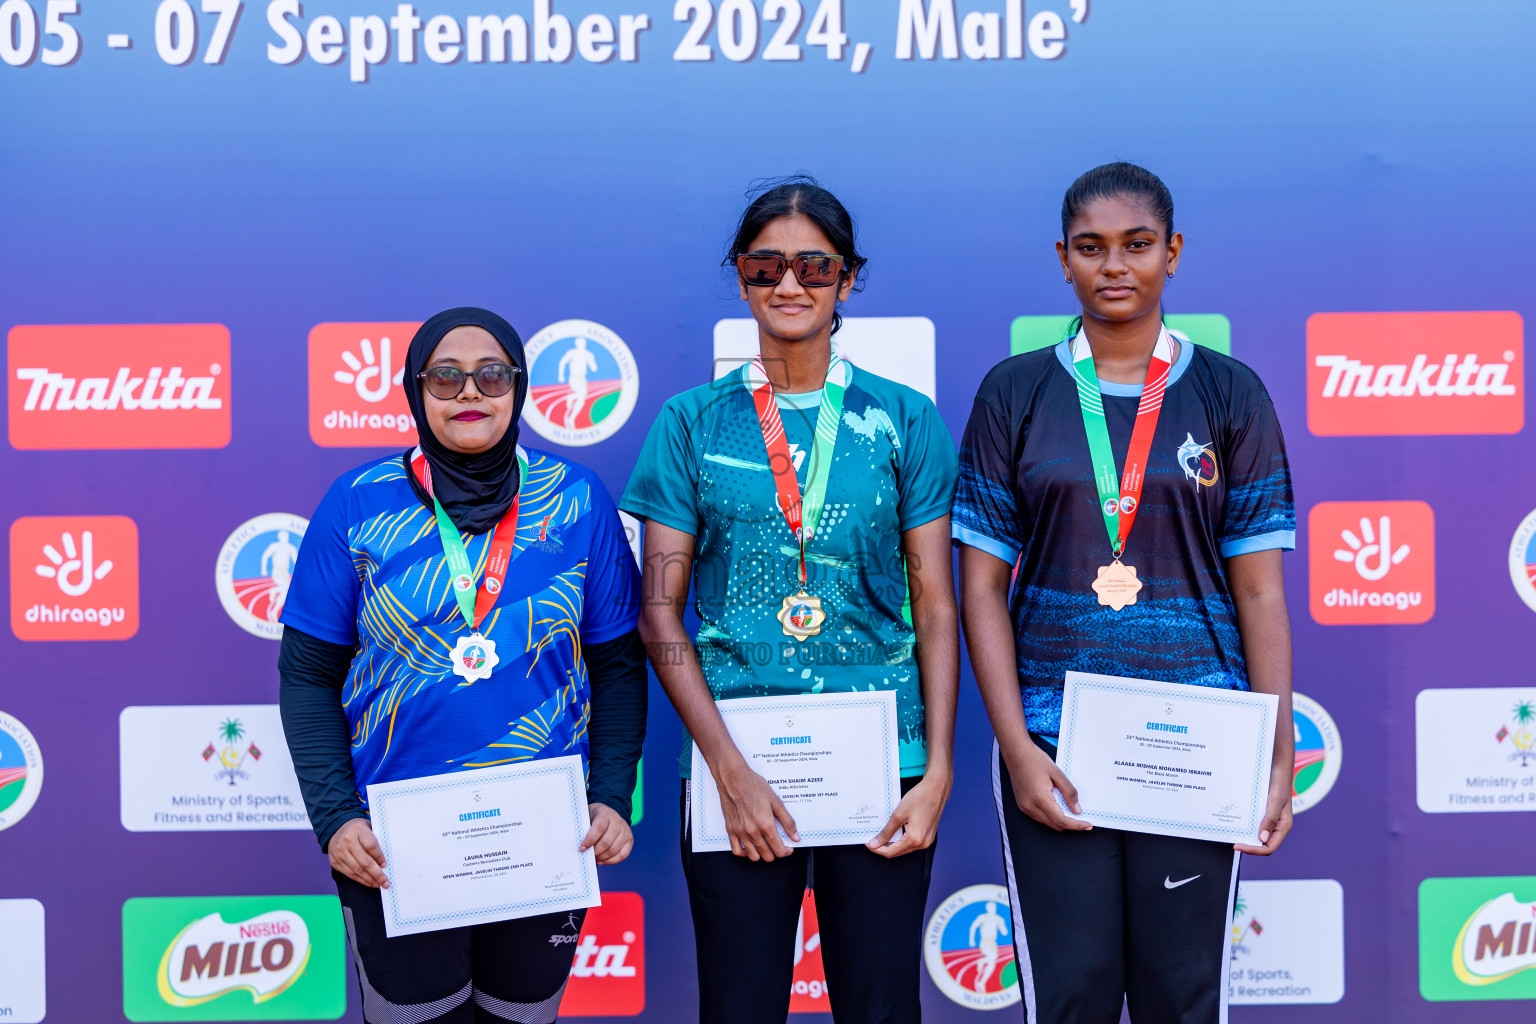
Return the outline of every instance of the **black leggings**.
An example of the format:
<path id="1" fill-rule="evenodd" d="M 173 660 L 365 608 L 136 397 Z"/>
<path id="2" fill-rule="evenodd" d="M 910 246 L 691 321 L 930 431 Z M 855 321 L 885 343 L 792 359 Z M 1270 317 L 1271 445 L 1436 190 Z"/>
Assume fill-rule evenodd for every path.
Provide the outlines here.
<path id="1" fill-rule="evenodd" d="M 514 1021 L 523 1024 L 551 1024 L 555 1021 L 586 911 L 582 910 L 396 937 L 386 937 L 380 892 L 333 871 L 343 909 L 349 946 L 357 969 L 366 1024 L 471 1024 Z"/>
<path id="2" fill-rule="evenodd" d="M 770 863 L 754 862 L 729 852 L 693 853 L 687 825 L 688 790 L 684 784 L 681 852 L 695 931 L 701 1024 L 785 1024 L 793 981 L 796 927 L 805 887 L 813 885 L 830 1006 L 837 1024 L 907 1024 L 921 1020 L 919 987 L 923 924 L 934 846 L 889 861 L 861 845 L 806 848 Z M 903 795 L 921 779 L 902 779 Z"/>
<path id="3" fill-rule="evenodd" d="M 1118 1024 L 1125 1003 L 1135 1024 L 1226 1024 L 1232 905 L 1236 889 L 1239 856 L 1229 844 L 1107 829 L 1057 832 L 1022 813 L 1015 800 L 1008 771 L 994 745 L 993 758 L 994 795 L 1003 831 L 1005 866 L 1013 912 L 1012 927 L 1026 1021 L 1033 1024 Z M 1036 742 L 1054 757 L 1056 749 L 1044 741 Z"/>

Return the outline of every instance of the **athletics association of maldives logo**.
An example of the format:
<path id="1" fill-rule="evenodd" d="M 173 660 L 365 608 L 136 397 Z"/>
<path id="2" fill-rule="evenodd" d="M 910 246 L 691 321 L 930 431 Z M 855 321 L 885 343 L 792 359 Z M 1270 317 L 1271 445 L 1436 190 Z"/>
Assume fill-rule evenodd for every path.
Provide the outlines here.
<path id="1" fill-rule="evenodd" d="M 13 327 L 8 334 L 9 439 L 16 449 L 95 449 L 216 448 L 227 446 L 231 436 L 229 329 L 219 324 L 164 324 L 160 325 L 28 325 Z"/>
<path id="2" fill-rule="evenodd" d="M 121 640 L 136 635 L 139 623 L 138 535 L 135 521 L 124 516 L 48 516 L 18 518 L 10 530 L 11 576 L 11 623 L 14 635 L 26 641 Z"/>
<path id="3" fill-rule="evenodd" d="M 1523 321 L 1517 312 L 1466 312 L 1318 313 L 1307 322 L 1308 426 L 1316 435 L 1445 435 L 1517 433 L 1524 426 Z"/>
<path id="4" fill-rule="evenodd" d="M 328 447 L 404 447 L 415 442 L 417 425 L 410 413 L 403 384 L 406 348 L 420 325 L 415 322 L 370 322 L 362 323 L 321 323 L 311 329 L 308 340 L 309 398 L 309 432 L 315 444 Z"/>
<path id="5" fill-rule="evenodd" d="M 1337 725 L 1325 709 L 1316 701 L 1299 693 L 1293 693 L 1293 722 L 1295 742 L 1295 760 L 1293 782 L 1293 812 L 1299 813 L 1317 805 L 1329 792 L 1339 776 L 1342 759 L 1342 747 Z"/>
<path id="6" fill-rule="evenodd" d="M 43 759 L 36 741 L 28 729 L 17 719 L 0 710 L 0 831 L 7 829 L 21 820 L 31 809 L 38 798 L 43 783 Z"/>
<path id="7" fill-rule="evenodd" d="M 215 582 L 221 603 L 233 621 L 254 635 L 273 640 L 281 640 L 282 630 L 280 619 L 295 564 L 308 521 L 302 517 L 283 513 L 269 513 L 250 519 L 235 530 L 225 542 L 216 563 Z"/>
<path id="8" fill-rule="evenodd" d="M 925 963 L 932 980 L 950 1000 L 972 1009 L 991 1010 L 1013 1005 L 1021 999 L 1018 966 L 1015 960 L 1013 926 L 1007 888 L 999 885 L 972 885 L 956 892 L 941 903 L 929 921 L 924 940 Z"/>
<path id="9" fill-rule="evenodd" d="M 613 435 L 629 418 L 638 396 L 639 376 L 634 357 L 621 338 L 606 327 L 590 321 L 574 319 L 560 321 L 542 329 L 530 339 L 525 347 L 530 386 L 522 417 L 542 438 L 571 447 L 593 445 Z"/>
<path id="10" fill-rule="evenodd" d="M 1522 600 L 1532 611 L 1536 611 L 1536 511 L 1532 511 L 1524 519 L 1516 530 L 1509 549 L 1509 569 L 1512 583 Z"/>

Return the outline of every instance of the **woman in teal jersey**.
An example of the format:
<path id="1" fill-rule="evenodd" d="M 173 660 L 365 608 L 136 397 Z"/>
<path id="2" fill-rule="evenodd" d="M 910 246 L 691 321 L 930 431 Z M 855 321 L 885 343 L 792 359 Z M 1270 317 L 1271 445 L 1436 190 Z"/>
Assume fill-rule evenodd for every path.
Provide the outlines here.
<path id="1" fill-rule="evenodd" d="M 731 851 L 693 853 L 686 815 L 681 848 L 696 936 L 702 1022 L 784 1021 L 791 991 L 797 917 L 804 889 L 813 879 L 831 1009 L 839 1021 L 918 1021 L 922 922 L 937 824 L 952 784 L 951 750 L 958 672 L 957 615 L 952 581 L 948 515 L 957 473 L 955 446 L 931 401 L 911 389 L 856 367 L 833 352 L 840 304 L 854 290 L 864 266 L 847 209 L 813 180 L 797 176 L 761 192 L 746 209 L 729 252 L 742 295 L 758 325 L 760 359 L 753 365 L 668 400 L 652 429 L 620 506 L 646 522 L 641 632 L 660 680 L 718 784 Z M 896 693 L 902 798 L 892 817 L 867 845 L 822 846 L 794 855 L 779 833 L 798 839 L 794 817 L 733 744 L 714 702 L 718 699 L 883 690 Z M 701 625 L 694 643 L 682 624 L 690 580 Z M 805 543 L 796 542 L 803 493 Z"/>

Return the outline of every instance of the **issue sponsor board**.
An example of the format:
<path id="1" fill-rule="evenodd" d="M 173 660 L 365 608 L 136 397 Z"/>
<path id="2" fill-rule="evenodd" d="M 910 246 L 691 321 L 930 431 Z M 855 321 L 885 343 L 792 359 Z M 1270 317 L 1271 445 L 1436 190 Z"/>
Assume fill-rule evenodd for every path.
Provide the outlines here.
<path id="1" fill-rule="evenodd" d="M 1419 982 L 1421 995 L 1429 1001 L 1536 1000 L 1536 876 L 1508 876 L 1472 878 L 1427 878 L 1420 885 L 1418 892 L 1419 926 Z"/>
<path id="2" fill-rule="evenodd" d="M 334 895 L 291 896 L 132 898 L 122 906 L 123 1013 L 131 1021 L 331 1020 L 340 1017 L 346 1009 L 345 950 L 340 902 Z"/>
<path id="3" fill-rule="evenodd" d="M 1317 313 L 1307 320 L 1308 427 L 1316 435 L 1445 435 L 1517 433 L 1524 425 L 1523 321 L 1517 312 L 1464 312 Z"/>
<path id="4" fill-rule="evenodd" d="M 1502 688 L 1424 689 L 1415 697 L 1417 804 L 1426 813 L 1536 811 L 1536 686 Z"/>
<path id="5" fill-rule="evenodd" d="M 35 1024 L 44 1020 L 46 1011 L 45 914 L 43 903 L 35 899 L 0 899 L 0 1019 L 10 1024 Z"/>
<path id="6" fill-rule="evenodd" d="M 1345 988 L 1343 893 L 1340 883 L 1331 879 L 1245 881 L 1240 883 L 1234 908 L 1228 978 L 1230 1003 L 1237 1005 L 1325 1004 L 1341 1001 Z"/>
<path id="7" fill-rule="evenodd" d="M 936 329 L 928 317 L 845 317 L 841 328 L 833 339 L 834 352 L 847 358 L 857 367 L 907 386 L 934 400 L 936 393 Z M 714 329 L 713 353 L 714 359 L 713 375 L 717 379 L 735 371 L 759 354 L 757 322 L 750 318 L 727 318 L 717 322 Z"/>
<path id="8" fill-rule="evenodd" d="M 1054 346 L 1068 337 L 1067 333 L 1075 317 L 1068 315 L 1017 316 L 1010 326 L 1010 355 L 1017 355 Z M 1182 335 L 1193 343 L 1225 355 L 1231 355 L 1231 327 L 1228 318 L 1221 314 L 1169 314 L 1164 316 L 1164 322 L 1170 330 Z"/>
<path id="9" fill-rule="evenodd" d="M 133 831 L 207 831 L 306 830 L 310 825 L 284 737 L 278 705 L 203 705 L 199 706 L 129 706 L 120 713 L 120 811 L 123 828 Z"/>
<path id="10" fill-rule="evenodd" d="M 139 569 L 137 524 L 126 516 L 50 516 L 18 518 L 10 530 L 11 578 L 11 626 L 17 638 L 30 641 L 82 640 L 122 640 L 136 635 L 139 623 Z"/>
<path id="11" fill-rule="evenodd" d="M 1435 526 L 1433 508 L 1423 501 L 1366 501 L 1362 502 L 1323 502 L 1313 506 L 1308 516 L 1310 604 L 1313 620 L 1325 625 L 1412 624 L 1427 622 L 1435 612 Z"/>
<path id="12" fill-rule="evenodd" d="M 8 334 L 9 439 L 17 449 L 98 449 L 217 448 L 227 446 L 231 438 L 230 333 L 221 324 L 153 324 L 149 325 L 23 325 L 12 328 Z"/>
<path id="13" fill-rule="evenodd" d="M 561 1001 L 559 1016 L 634 1016 L 643 1012 L 645 1005 L 645 935 L 644 902 L 637 892 L 603 892 L 601 905 L 589 909 L 577 936 L 560 931 L 549 939 L 554 944 L 572 940 L 576 943 L 569 981 Z"/>
<path id="14" fill-rule="evenodd" d="M 364 323 L 320 323 L 310 330 L 308 342 L 309 392 L 309 433 L 315 444 L 327 447 L 386 447 L 403 449 L 416 443 L 417 426 L 408 408 L 403 381 L 406 350 L 420 324 L 416 322 L 368 322 Z"/>

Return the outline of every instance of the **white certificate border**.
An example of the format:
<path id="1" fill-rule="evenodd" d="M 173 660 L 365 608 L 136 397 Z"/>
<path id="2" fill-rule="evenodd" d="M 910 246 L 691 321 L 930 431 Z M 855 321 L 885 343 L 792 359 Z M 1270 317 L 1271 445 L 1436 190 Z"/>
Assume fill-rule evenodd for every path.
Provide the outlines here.
<path id="1" fill-rule="evenodd" d="M 413 786 L 407 781 L 381 784 L 390 788 L 371 801 L 375 822 L 383 816 L 382 827 L 376 833 L 388 864 L 392 860 L 386 807 L 394 797 L 498 783 L 512 777 L 526 778 L 552 774 L 564 775 L 572 798 L 571 806 L 573 829 L 579 837 L 585 831 L 581 826 L 574 778 L 581 765 L 579 755 L 561 755 L 563 763 L 534 768 L 540 761 L 524 762 L 501 769 L 478 769 L 474 771 L 492 771 L 497 774 L 466 777 L 469 773 L 454 773 L 447 779 Z M 392 886 L 382 891 L 389 904 L 387 915 L 400 929 L 416 929 L 425 924 L 471 918 L 479 924 L 490 914 L 534 908 L 548 904 L 561 904 L 551 908 L 552 912 L 564 909 L 575 901 L 589 899 L 593 894 L 593 879 L 588 867 L 588 857 L 581 860 L 581 891 L 530 901 L 519 901 L 443 914 L 431 914 L 408 918 L 400 917 L 397 901 L 397 890 Z M 585 798 L 584 785 L 580 795 Z M 575 761 L 563 761 L 572 756 Z"/>
<path id="2" fill-rule="evenodd" d="M 1104 823 L 1122 822 L 1132 825 L 1152 826 L 1202 832 L 1207 835 L 1233 839 L 1237 842 L 1256 843 L 1258 829 L 1263 827 L 1261 801 L 1267 801 L 1268 786 L 1264 784 L 1266 757 L 1256 751 L 1248 820 L 1255 821 L 1253 834 L 1243 829 L 1098 811 L 1086 807 L 1083 814 L 1075 816 L 1085 820 L 1090 817 Z M 1077 727 L 1076 706 L 1079 695 L 1087 688 L 1144 695 L 1162 691 L 1134 683 L 1112 682 L 1080 672 L 1073 680 L 1075 684 L 1069 697 L 1065 700 L 1062 717 L 1063 735 Z M 1210 693 L 1178 693 L 1177 699 L 1215 704 L 1257 706 L 1261 714 L 1260 727 L 1262 732 L 1269 733 L 1270 706 L 1268 701 L 1250 702 L 1244 698 L 1253 692 L 1201 687 Z M 1058 765 L 1068 779 L 1072 779 L 1071 760 L 1076 751 L 1070 750 L 1067 761 Z M 1173 684 L 1147 680 L 1161 686 L 1187 686 L 1191 684 Z"/>
<path id="3" fill-rule="evenodd" d="M 864 691 L 851 693 L 805 694 L 773 698 L 744 698 L 752 704 L 723 708 L 721 714 L 755 713 L 786 709 L 795 710 L 807 707 L 806 698 L 838 697 L 841 705 L 853 707 L 876 705 L 883 711 L 888 703 L 894 707 L 894 699 L 889 703 L 883 695 L 890 694 L 894 697 L 894 691 Z M 694 788 L 698 805 L 694 816 L 700 841 L 706 843 L 730 842 L 722 820 L 719 832 L 710 832 L 708 823 L 709 803 L 704 797 L 704 787 L 702 783 Z M 811 845 L 810 839 L 853 839 L 863 842 L 872 835 L 868 828 L 802 831 L 797 847 Z M 883 770 L 888 778 L 895 745 L 891 730 L 893 716 L 882 713 L 880 717 L 882 736 L 881 748 L 884 761 Z M 899 761 L 897 771 L 896 804 L 900 801 Z M 703 763 L 703 770 L 708 773 L 708 765 Z M 894 803 L 887 815 L 895 810 Z"/>

